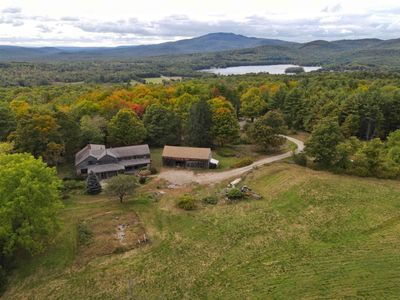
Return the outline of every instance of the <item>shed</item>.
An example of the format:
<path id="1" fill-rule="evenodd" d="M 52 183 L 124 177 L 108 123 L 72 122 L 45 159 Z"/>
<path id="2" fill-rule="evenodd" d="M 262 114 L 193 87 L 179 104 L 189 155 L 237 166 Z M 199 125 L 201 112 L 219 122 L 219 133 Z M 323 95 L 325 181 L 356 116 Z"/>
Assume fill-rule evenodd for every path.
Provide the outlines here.
<path id="1" fill-rule="evenodd" d="M 163 150 L 162 157 L 163 165 L 171 167 L 196 168 L 209 168 L 210 164 L 210 161 L 212 157 L 212 153 L 210 148 L 185 147 L 175 146 L 165 146 Z"/>

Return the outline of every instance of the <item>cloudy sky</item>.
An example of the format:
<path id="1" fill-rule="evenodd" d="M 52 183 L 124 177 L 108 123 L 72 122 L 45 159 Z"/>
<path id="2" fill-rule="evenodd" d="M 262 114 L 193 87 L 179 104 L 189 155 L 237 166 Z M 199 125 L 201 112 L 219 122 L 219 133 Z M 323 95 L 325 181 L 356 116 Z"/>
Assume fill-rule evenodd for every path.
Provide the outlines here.
<path id="1" fill-rule="evenodd" d="M 157 43 L 192 37 L 214 32 L 232 32 L 245 35 L 268 38 L 275 38 L 293 41 L 309 41 L 317 39 L 331 40 L 374 37 L 383 39 L 400 38 L 400 0 L 394 0 L 277 0 L 204 0 L 198 1 L 192 0 L 24 0 L 0 0 L 0 44 L 34 46 L 109 46 Z"/>

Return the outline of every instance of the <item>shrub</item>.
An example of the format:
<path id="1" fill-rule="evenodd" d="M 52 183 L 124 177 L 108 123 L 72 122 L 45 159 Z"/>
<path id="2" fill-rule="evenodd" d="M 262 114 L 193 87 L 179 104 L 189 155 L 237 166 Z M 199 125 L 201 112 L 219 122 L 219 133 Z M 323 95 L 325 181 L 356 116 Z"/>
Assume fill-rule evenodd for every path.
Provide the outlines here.
<path id="1" fill-rule="evenodd" d="M 231 166 L 231 168 L 239 168 L 244 167 L 250 165 L 254 162 L 251 158 L 245 158 L 241 160 Z"/>
<path id="2" fill-rule="evenodd" d="M 147 169 L 144 169 L 139 171 L 139 176 L 144 177 L 151 175 L 151 171 Z"/>
<path id="3" fill-rule="evenodd" d="M 227 195 L 228 199 L 233 200 L 235 200 L 243 198 L 244 196 L 240 189 L 236 188 L 234 188 L 230 189 L 227 193 Z"/>
<path id="4" fill-rule="evenodd" d="M 232 157 L 236 156 L 236 152 L 232 149 L 228 148 L 221 148 L 217 149 L 216 153 L 220 156 L 225 157 Z"/>
<path id="5" fill-rule="evenodd" d="M 86 187 L 86 185 L 84 181 L 72 180 L 67 180 L 63 181 L 63 190 L 67 191 L 78 190 L 84 190 Z"/>
<path id="6" fill-rule="evenodd" d="M 183 195 L 185 196 L 180 197 L 177 203 L 177 206 L 182 209 L 187 210 L 194 210 L 197 208 L 196 201 L 195 199 L 188 195 Z"/>
<path id="7" fill-rule="evenodd" d="M 157 174 L 158 172 L 158 170 L 153 166 L 151 166 L 147 169 L 150 171 L 151 175 Z"/>
<path id="8" fill-rule="evenodd" d="M 301 152 L 297 154 L 295 153 L 293 153 L 293 161 L 297 164 L 301 166 L 307 166 L 307 157 L 305 153 L 303 152 Z"/>
<path id="9" fill-rule="evenodd" d="M 204 197 L 202 200 L 202 201 L 204 204 L 215 205 L 218 203 L 218 197 L 214 195 L 212 195 L 210 196 Z"/>
<path id="10" fill-rule="evenodd" d="M 82 222 L 82 221 L 78 223 L 77 228 L 78 236 L 78 240 L 79 244 L 86 245 L 88 245 L 91 241 L 93 236 L 93 232 L 92 231 L 88 226 L 86 222 Z"/>
<path id="11" fill-rule="evenodd" d="M 146 183 L 147 177 L 145 176 L 139 176 L 139 184 L 145 184 Z"/>
<path id="12" fill-rule="evenodd" d="M 113 254 L 120 254 L 126 252 L 126 248 L 122 246 L 119 246 L 115 248 L 113 252 Z"/>

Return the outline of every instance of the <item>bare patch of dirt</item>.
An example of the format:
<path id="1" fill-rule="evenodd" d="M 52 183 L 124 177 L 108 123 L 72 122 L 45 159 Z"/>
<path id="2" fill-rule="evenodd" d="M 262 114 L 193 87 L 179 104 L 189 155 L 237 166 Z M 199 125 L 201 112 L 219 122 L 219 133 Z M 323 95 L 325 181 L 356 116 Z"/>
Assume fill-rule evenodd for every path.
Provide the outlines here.
<path id="1" fill-rule="evenodd" d="M 91 236 L 87 243 L 79 245 L 78 250 L 79 254 L 76 261 L 77 265 L 84 265 L 92 259 L 98 257 L 115 253 L 119 253 L 133 249 L 147 242 L 148 240 L 145 230 L 141 223 L 136 213 L 132 212 L 127 213 L 122 211 L 109 211 L 107 212 L 95 214 L 84 221 Z"/>

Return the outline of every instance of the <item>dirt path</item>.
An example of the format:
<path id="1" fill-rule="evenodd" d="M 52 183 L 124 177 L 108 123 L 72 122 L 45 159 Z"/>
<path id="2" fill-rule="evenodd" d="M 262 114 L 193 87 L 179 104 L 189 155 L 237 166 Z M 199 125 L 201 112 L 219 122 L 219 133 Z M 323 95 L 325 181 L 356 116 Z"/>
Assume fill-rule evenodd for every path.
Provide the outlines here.
<path id="1" fill-rule="evenodd" d="M 194 182 L 201 184 L 210 184 L 215 183 L 235 177 L 238 177 L 254 168 L 270 163 L 275 162 L 289 157 L 293 154 L 290 150 L 289 152 L 259 160 L 248 166 L 240 168 L 225 171 L 221 172 L 213 172 L 199 173 L 197 174 L 192 171 L 188 170 L 184 170 L 170 169 L 162 171 L 158 177 L 166 180 L 173 184 L 180 185 L 188 184 Z M 304 143 L 297 139 L 287 136 L 283 136 L 287 139 L 297 145 L 296 153 L 303 151 L 304 147 Z"/>

